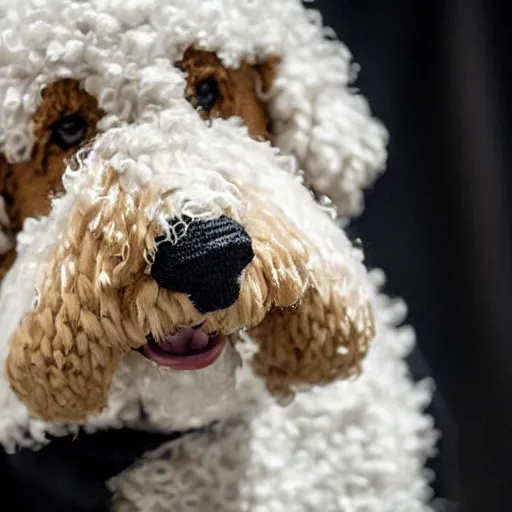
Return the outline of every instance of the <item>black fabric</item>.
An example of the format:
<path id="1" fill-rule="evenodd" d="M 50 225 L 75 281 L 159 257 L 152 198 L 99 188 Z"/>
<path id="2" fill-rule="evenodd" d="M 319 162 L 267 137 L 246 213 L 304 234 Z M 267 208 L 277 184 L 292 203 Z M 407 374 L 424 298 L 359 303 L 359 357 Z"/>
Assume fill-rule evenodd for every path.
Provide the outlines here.
<path id="1" fill-rule="evenodd" d="M 81 432 L 75 436 L 53 439 L 49 444 L 38 451 L 23 449 L 11 456 L 0 450 L 0 485 L 2 501 L 1 512 L 39 512 L 46 510 L 53 512 L 108 512 L 111 507 L 111 494 L 106 484 L 109 479 L 126 469 L 139 459 L 144 453 L 155 449 L 164 443 L 179 439 L 192 432 L 177 432 L 170 434 L 159 434 L 126 429 L 104 431 L 91 434 Z"/>
<path id="2" fill-rule="evenodd" d="M 187 225 L 186 233 L 183 221 L 171 220 L 170 224 L 174 226 L 179 238 L 175 244 L 168 241 L 160 242 L 151 271 L 152 276 L 160 286 L 171 291 L 186 293 L 198 311 L 202 313 L 213 312 L 227 308 L 235 303 L 240 293 L 240 277 L 243 270 L 252 260 L 254 256 L 250 237 L 241 225 L 224 215 L 217 219 L 207 220 L 184 220 Z"/>

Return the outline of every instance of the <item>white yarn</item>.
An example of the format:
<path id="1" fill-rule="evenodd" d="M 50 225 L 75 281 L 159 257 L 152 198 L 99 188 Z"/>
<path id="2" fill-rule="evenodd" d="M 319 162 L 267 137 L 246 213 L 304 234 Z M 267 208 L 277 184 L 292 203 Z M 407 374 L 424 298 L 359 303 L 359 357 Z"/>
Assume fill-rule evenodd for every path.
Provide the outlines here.
<path id="1" fill-rule="evenodd" d="M 431 419 L 422 413 L 431 396 L 431 383 L 426 381 L 413 385 L 409 379 L 403 358 L 414 345 L 414 334 L 409 327 L 398 327 L 405 314 L 404 304 L 379 295 L 375 298 L 377 335 L 365 364 L 362 376 L 353 382 L 340 382 L 299 395 L 288 408 L 269 403 L 248 423 L 221 426 L 216 432 L 194 436 L 178 443 L 171 443 L 168 450 L 160 449 L 151 457 L 112 480 L 110 486 L 116 494 L 116 510 L 120 512 L 158 512 L 168 510 L 179 512 L 282 512 L 324 511 L 329 512 L 426 512 L 431 494 L 428 483 L 431 477 L 423 468 L 426 457 L 432 454 L 436 438 Z"/>
<path id="2" fill-rule="evenodd" d="M 0 349 L 4 350 L 0 362 L 0 379 L 10 338 L 24 315 L 32 309 L 36 297 L 34 291 L 44 274 L 49 251 L 63 240 L 69 213 L 77 201 L 103 204 L 105 209 L 116 205 L 116 188 L 107 195 L 90 183 L 99 182 L 104 168 L 113 168 L 119 173 L 121 186 L 132 194 L 151 188 L 161 198 L 145 212 L 148 222 L 157 221 L 165 228 L 169 214 L 216 217 L 230 206 L 230 215 L 243 223 L 245 215 L 244 189 L 265 200 L 257 208 L 264 209 L 266 204 L 278 209 L 307 236 L 318 250 L 309 254 L 305 265 L 322 269 L 329 276 L 329 266 L 345 269 L 343 280 L 339 280 L 339 294 L 353 298 L 357 293 L 366 302 L 371 293 L 361 251 L 352 247 L 344 232 L 337 227 L 331 217 L 319 207 L 302 183 L 288 157 L 280 156 L 270 144 L 252 140 L 246 128 L 231 120 L 217 120 L 207 126 L 183 97 L 173 98 L 169 91 L 172 107 L 143 116 L 133 124 L 111 129 L 96 140 L 88 157 L 79 159 L 80 166 L 66 169 L 63 182 L 66 193 L 53 202 L 50 214 L 41 220 L 28 220 L 18 239 L 18 258 L 5 278 L 0 291 L 0 319 L 5 319 L 0 336 Z M 112 427 L 139 421 L 141 404 L 152 426 L 166 431 L 193 428 L 240 412 L 247 397 L 237 395 L 235 371 L 241 360 L 234 350 L 228 348 L 215 364 L 203 370 L 191 373 L 160 369 L 138 354 L 127 356 L 121 361 L 111 389 L 106 410 L 86 423 L 88 429 Z M 36 441 L 44 435 L 44 431 L 63 433 L 76 430 L 76 426 L 33 423 L 5 384 L 0 388 L 0 440 L 7 431 L 9 443 L 30 443 L 25 432 L 28 424 L 37 430 Z M 319 283 L 319 291 L 328 293 L 334 284 L 329 281 L 326 287 Z M 338 276 L 332 270 L 332 281 Z"/>
<path id="3" fill-rule="evenodd" d="M 295 154 L 306 173 L 307 180 L 314 185 L 319 193 L 331 195 L 341 214 L 357 214 L 362 206 L 362 189 L 372 184 L 385 165 L 387 132 L 370 114 L 365 100 L 350 88 L 355 75 L 350 53 L 341 42 L 325 38 L 319 15 L 306 11 L 298 0 L 282 0 L 275 2 L 260 0 L 176 0 L 169 2 L 154 0 L 94 0 L 83 2 L 67 0 L 22 0 L 0 20 L 0 147 L 12 162 L 28 157 L 33 140 L 29 122 L 40 100 L 40 89 L 58 78 L 71 77 L 85 80 L 85 90 L 99 98 L 100 106 L 113 117 L 104 121 L 103 126 L 120 121 L 134 121 L 149 102 L 159 104 L 171 87 L 183 87 L 182 80 L 172 85 L 160 74 L 192 44 L 218 53 L 226 66 L 237 66 L 242 58 L 253 62 L 274 55 L 282 59 L 274 86 L 269 94 L 277 145 L 285 152 Z M 135 84 L 145 77 L 146 90 L 144 94 Z"/>
<path id="4" fill-rule="evenodd" d="M 91 202 L 99 201 L 96 190 L 87 186 L 88 177 L 100 174 L 107 164 L 120 173 L 121 186 L 131 193 L 149 186 L 161 194 L 174 190 L 144 212 L 149 219 L 164 222 L 169 212 L 215 217 L 228 206 L 242 222 L 245 214 L 244 190 L 258 191 L 270 206 L 277 207 L 318 246 L 318 254 L 311 254 L 309 263 L 316 267 L 322 254 L 325 267 L 343 264 L 349 277 L 342 285 L 344 293 L 357 292 L 374 303 L 378 333 L 360 379 L 302 393 L 288 409 L 276 406 L 250 370 L 250 346 L 228 347 L 214 365 L 193 374 L 160 369 L 136 353 L 124 358 L 116 372 L 105 411 L 87 421 L 86 431 L 126 425 L 162 431 L 198 427 L 216 420 L 221 424 L 215 438 L 201 436 L 183 441 L 180 461 L 158 457 L 124 473 L 111 483 L 118 492 L 118 510 L 181 510 L 320 510 L 412 512 L 428 510 L 428 479 L 421 468 L 436 439 L 430 420 L 421 413 L 431 394 L 429 386 L 411 384 L 403 358 L 415 342 L 411 330 L 397 327 L 403 321 L 403 307 L 380 295 L 363 267 L 361 250 L 353 248 L 342 231 L 302 185 L 299 164 L 319 192 L 330 192 L 342 214 L 357 214 L 362 204 L 362 189 L 371 184 L 384 165 L 386 132 L 371 116 L 364 100 L 349 88 L 354 75 L 348 51 L 341 43 L 324 39 L 319 17 L 306 13 L 298 0 L 267 2 L 260 0 L 89 0 L 23 0 L 7 12 L 5 0 L 0 7 L 0 149 L 11 162 L 28 158 L 33 142 L 30 120 L 39 105 L 41 88 L 62 77 L 78 78 L 107 114 L 99 125 L 99 135 L 88 158 L 81 158 L 77 169 L 68 168 L 64 177 L 65 195 L 54 201 L 50 215 L 39 220 L 28 219 L 16 242 L 17 260 L 1 284 L 0 299 L 0 441 L 9 451 L 18 446 L 38 447 L 48 434 L 61 435 L 78 431 L 78 424 L 53 424 L 31 419 L 8 385 L 3 372 L 10 336 L 37 301 L 37 282 L 44 273 L 49 251 L 61 242 L 68 216 L 78 197 Z M 280 152 L 266 143 L 253 141 L 238 120 L 216 120 L 207 127 L 184 98 L 185 78 L 172 64 L 191 43 L 217 52 L 227 66 L 237 66 L 241 59 L 256 62 L 274 54 L 282 58 L 278 76 L 268 97 Z M 232 420 L 243 418 L 242 426 L 231 427 Z M 141 404 L 148 419 L 141 423 Z"/>

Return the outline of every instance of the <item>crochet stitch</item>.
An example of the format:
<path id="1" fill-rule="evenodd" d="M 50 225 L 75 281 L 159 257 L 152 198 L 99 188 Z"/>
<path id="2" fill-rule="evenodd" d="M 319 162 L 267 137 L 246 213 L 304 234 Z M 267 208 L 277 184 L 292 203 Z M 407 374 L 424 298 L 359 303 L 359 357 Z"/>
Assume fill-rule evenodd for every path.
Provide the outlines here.
<path id="1" fill-rule="evenodd" d="M 2 198 L 0 253 L 0 442 L 8 452 L 41 448 L 57 437 L 123 428 L 172 436 L 173 432 L 199 430 L 169 447 L 165 443 L 108 481 L 116 511 L 201 510 L 286 510 L 428 511 L 429 489 L 423 466 L 436 441 L 431 421 L 423 412 L 431 394 L 429 385 L 411 383 L 404 360 L 415 339 L 410 329 L 403 327 L 404 306 L 381 295 L 382 274 L 365 269 L 362 249 L 349 240 L 339 224 L 361 211 L 363 189 L 374 182 L 385 164 L 386 130 L 370 114 L 366 100 L 350 86 L 355 76 L 349 52 L 300 1 L 224 0 L 29 0 L 9 1 L 0 5 L 0 190 Z"/>

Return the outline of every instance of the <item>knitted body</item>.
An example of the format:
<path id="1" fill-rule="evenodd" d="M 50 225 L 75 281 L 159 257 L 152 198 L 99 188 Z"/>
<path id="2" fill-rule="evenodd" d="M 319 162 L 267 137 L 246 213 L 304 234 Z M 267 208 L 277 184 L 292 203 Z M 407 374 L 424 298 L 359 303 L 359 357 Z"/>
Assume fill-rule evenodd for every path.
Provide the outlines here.
<path id="1" fill-rule="evenodd" d="M 424 468 L 426 458 L 432 454 L 436 439 L 431 419 L 422 412 L 431 399 L 431 385 L 427 382 L 413 384 L 403 358 L 414 346 L 414 333 L 408 326 L 397 328 L 403 321 L 405 310 L 403 303 L 380 296 L 376 298 L 378 335 L 365 362 L 361 378 L 352 382 L 340 382 L 302 394 L 287 408 L 268 403 L 250 419 L 222 423 L 211 433 L 194 435 L 156 450 L 153 455 L 110 481 L 109 487 L 115 494 L 116 511 L 243 511 L 298 512 L 323 510 L 327 511 L 424 512 L 430 510 L 431 491 L 429 487 L 430 476 Z M 382 282 L 381 273 L 374 273 L 375 282 Z"/>
<path id="2" fill-rule="evenodd" d="M 197 428 L 206 427 L 208 432 L 188 434 L 176 441 L 164 442 L 113 479 L 105 481 L 113 496 L 113 510 L 155 512 L 170 510 L 183 511 L 302 511 L 315 510 L 428 512 L 431 495 L 429 485 L 431 477 L 424 468 L 427 457 L 432 456 L 437 436 L 430 417 L 422 414 L 432 395 L 429 382 L 413 384 L 404 359 L 414 346 L 414 333 L 409 326 L 400 327 L 405 317 L 404 303 L 375 295 L 376 325 L 378 334 L 364 363 L 361 377 L 354 381 L 336 383 L 299 395 L 289 407 L 283 408 L 272 401 L 259 381 L 255 381 L 249 372 L 242 372 L 238 389 L 243 401 L 228 386 L 224 400 L 230 404 L 229 412 L 221 412 L 213 406 L 205 388 L 195 387 L 198 394 L 194 395 L 190 380 L 187 388 L 169 388 L 156 390 L 158 381 L 147 382 L 146 409 L 157 411 L 158 401 L 150 399 L 156 396 L 180 408 L 184 417 L 165 429 L 159 421 L 148 423 L 140 418 L 140 394 L 129 384 L 137 380 L 136 367 L 125 368 L 124 380 L 120 374 L 110 413 L 86 426 L 86 432 L 97 432 L 109 427 L 125 426 L 165 434 L 192 422 Z M 33 436 L 40 439 L 48 425 L 35 421 L 30 427 Z M 382 284 L 382 273 L 376 271 L 372 276 L 377 286 Z M 190 412 L 190 404 L 196 404 L 202 422 Z M 218 382 L 223 374 L 213 374 L 209 382 Z M 54 428 L 52 432 L 61 435 L 70 432 Z M 138 368 L 142 372 L 144 363 L 141 358 Z M 24 412 L 19 406 L 14 411 Z"/>
<path id="3" fill-rule="evenodd" d="M 381 276 L 367 273 L 362 248 L 353 245 L 339 226 L 362 209 L 362 189 L 372 184 L 384 165 L 386 131 L 370 114 L 366 101 L 350 87 L 353 71 L 348 50 L 297 0 L 274 2 L 232 0 L 114 1 L 29 0 L 0 6 L 0 96 L 0 189 L 4 211 L 0 216 L 0 442 L 9 453 L 40 448 L 57 437 L 124 427 L 173 437 L 177 431 L 189 434 L 143 458 L 109 481 L 117 510 L 324 510 L 413 512 L 428 509 L 428 480 L 422 469 L 435 441 L 430 420 L 421 413 L 431 395 L 427 386 L 411 384 L 403 359 L 414 343 L 410 329 L 400 328 L 404 307 L 379 295 Z"/>

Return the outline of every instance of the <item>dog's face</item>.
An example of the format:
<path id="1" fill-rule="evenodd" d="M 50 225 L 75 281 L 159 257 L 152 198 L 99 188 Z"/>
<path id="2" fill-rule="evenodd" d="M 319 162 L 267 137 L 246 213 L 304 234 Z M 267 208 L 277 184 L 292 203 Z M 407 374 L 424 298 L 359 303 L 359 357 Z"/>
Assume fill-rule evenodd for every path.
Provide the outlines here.
<path id="1" fill-rule="evenodd" d="M 4 155 L 0 155 L 0 191 L 5 201 L 5 207 L 10 223 L 10 230 L 14 235 L 22 229 L 24 220 L 32 217 L 37 218 L 49 214 L 52 198 L 63 192 L 62 177 L 70 159 L 98 133 L 98 123 L 107 113 L 98 106 L 98 99 L 85 91 L 79 81 L 71 79 L 60 79 L 44 87 L 41 92 L 41 101 L 31 120 L 34 140 L 30 156 L 9 164 Z M 190 48 L 176 65 L 186 73 L 186 85 L 185 96 L 205 121 L 216 118 L 240 117 L 247 126 L 251 136 L 262 139 L 270 139 L 270 120 L 265 103 L 258 96 L 257 87 L 272 76 L 273 62 L 259 66 L 250 66 L 244 62 L 236 69 L 225 68 L 215 54 Z"/>
<path id="2" fill-rule="evenodd" d="M 253 341 L 256 353 L 246 362 L 272 394 L 288 399 L 302 385 L 322 384 L 355 373 L 373 335 L 373 325 L 361 257 L 310 194 L 297 170 L 297 161 L 305 167 L 304 181 L 320 194 L 331 188 L 340 211 L 356 211 L 363 186 L 371 182 L 383 159 L 384 131 L 368 116 L 365 104 L 346 90 L 347 65 L 343 47 L 324 39 L 318 26 L 310 22 L 299 2 L 287 0 L 277 8 L 240 1 L 184 2 L 120 2 L 47 0 L 41 8 L 24 5 L 10 12 L 0 24 L 13 37 L 0 48 L 0 183 L 12 246 L 1 258 L 0 316 L 4 330 L 0 344 L 9 383 L 28 411 L 48 420 L 135 421 L 142 409 L 153 423 L 170 428 L 186 428 L 212 420 L 237 408 L 237 368 L 241 362 L 238 346 L 241 337 Z"/>

